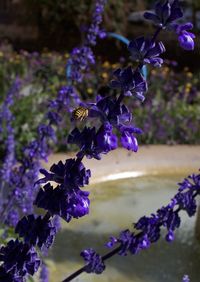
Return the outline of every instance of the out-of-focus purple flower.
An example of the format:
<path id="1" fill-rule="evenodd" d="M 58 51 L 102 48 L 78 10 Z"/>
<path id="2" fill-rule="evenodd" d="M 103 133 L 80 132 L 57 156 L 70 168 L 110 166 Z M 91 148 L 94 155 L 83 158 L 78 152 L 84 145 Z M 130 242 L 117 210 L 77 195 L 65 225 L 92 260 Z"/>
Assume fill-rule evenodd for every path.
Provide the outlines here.
<path id="1" fill-rule="evenodd" d="M 59 114 L 60 110 L 64 107 L 65 111 L 72 112 L 74 108 L 81 104 L 81 101 L 79 96 L 74 86 L 69 85 L 71 86 L 62 86 L 58 92 L 57 98 L 53 101 L 50 102 L 50 107 L 57 110 L 57 114 Z"/>
<path id="2" fill-rule="evenodd" d="M 8 211 L 5 222 L 7 224 L 10 226 L 16 226 L 17 223 L 19 219 L 19 212 L 15 209 L 11 209 L 13 210 Z"/>
<path id="3" fill-rule="evenodd" d="M 177 20 L 183 17 L 183 13 L 180 7 L 180 3 L 179 0 L 164 0 L 166 1 L 161 0 L 156 4 L 154 13 L 150 12 L 145 12 L 144 15 L 145 19 L 152 21 L 157 25 L 162 28 L 166 28 L 167 27 L 172 23 Z"/>
<path id="4" fill-rule="evenodd" d="M 129 67 L 122 70 L 123 69 L 119 69 L 115 70 L 114 75 L 117 79 L 111 81 L 111 87 L 114 88 L 121 89 L 124 93 L 125 96 L 132 96 L 132 95 L 139 99 L 143 101 L 144 99 L 144 95 L 143 95 L 147 90 L 147 84 L 140 72 L 134 72 L 131 66 L 129 66 Z"/>
<path id="5" fill-rule="evenodd" d="M 2 262 L 1 267 L 1 269 L 4 269 L 7 274 L 12 276 L 14 281 L 15 277 L 23 279 L 21 278 L 25 277 L 28 273 L 29 274 L 33 275 L 38 269 L 40 265 L 40 259 L 39 259 L 35 250 L 34 247 L 31 247 L 27 244 L 25 244 L 16 240 L 15 241 L 11 240 L 12 241 L 9 241 L 5 247 L 3 245 L 0 249 L 0 261 Z"/>
<path id="6" fill-rule="evenodd" d="M 15 232 L 19 234 L 19 236 L 24 238 L 24 242 L 34 246 L 39 246 L 37 247 L 41 248 L 45 245 L 45 248 L 49 248 L 52 244 L 56 233 L 56 229 L 53 225 L 51 221 L 46 219 L 45 217 L 43 218 L 40 216 L 36 217 L 33 215 L 28 215 L 27 217 L 23 217 L 18 223 L 15 229 Z"/>
<path id="7" fill-rule="evenodd" d="M 101 274 L 105 269 L 105 265 L 103 261 L 101 256 L 95 252 L 96 251 L 91 248 L 87 249 L 83 250 L 80 255 L 83 257 L 86 263 L 85 267 L 85 271 L 88 273 L 92 273 Z"/>
<path id="8" fill-rule="evenodd" d="M 163 59 L 159 57 L 161 54 L 165 52 L 165 48 L 162 42 L 152 42 L 152 40 L 150 39 L 145 39 L 144 37 L 140 37 L 136 39 L 131 41 L 128 46 L 128 50 L 129 50 L 131 54 L 131 58 L 135 61 L 137 61 L 141 63 L 142 64 L 150 64 L 156 67 L 161 67 L 162 63 L 163 63 Z"/>
<path id="9" fill-rule="evenodd" d="M 14 118 L 10 108 L 11 108 L 14 102 L 14 100 L 19 94 L 20 87 L 21 83 L 19 79 L 17 77 L 6 94 L 5 100 L 3 102 L 0 106 L 0 135 L 1 133 L 0 142 L 4 132 L 6 137 L 5 144 L 5 156 L 2 165 L 2 167 L 0 167 L 0 190 L 2 190 L 4 185 L 6 185 L 6 183 L 9 183 L 11 171 L 13 166 L 16 162 L 15 155 L 15 145 L 14 134 L 14 130 L 12 127 L 12 125 Z"/>
<path id="10" fill-rule="evenodd" d="M 78 218 L 84 216 L 89 213 L 89 208 L 90 202 L 88 196 L 89 196 L 89 192 L 78 189 L 67 190 L 61 186 L 58 185 L 55 189 L 48 183 L 42 188 L 40 188 L 35 201 L 34 204 L 39 207 L 47 210 L 52 215 L 58 215 L 68 222 L 73 218 Z"/>
<path id="11" fill-rule="evenodd" d="M 190 282 L 190 279 L 188 275 L 184 275 L 182 281 L 183 282 Z"/>
<path id="12" fill-rule="evenodd" d="M 74 48 L 70 55 L 70 58 L 67 63 L 70 67 L 70 71 L 68 75 L 69 77 L 67 78 L 73 81 L 80 82 L 81 82 L 83 78 L 83 76 L 82 72 L 87 70 L 89 66 L 95 63 L 95 60 L 94 55 L 92 50 L 89 46 L 85 46 L 85 45 L 79 48 Z"/>
<path id="13" fill-rule="evenodd" d="M 44 169 L 41 169 L 40 172 L 46 176 L 35 183 L 40 184 L 45 183 L 49 181 L 53 181 L 59 184 L 61 184 L 67 189 L 72 189 L 78 187 L 83 187 L 83 186 L 88 184 L 89 183 L 89 179 L 91 175 L 91 171 L 88 169 L 86 169 L 82 162 L 79 161 L 75 159 L 66 159 L 65 164 L 61 161 L 58 162 L 58 164 L 53 164 L 50 169 L 50 173 Z"/>
<path id="14" fill-rule="evenodd" d="M 117 148 L 117 137 L 114 133 L 113 135 L 112 128 L 113 130 L 112 126 L 109 122 L 105 122 L 100 128 L 97 133 L 96 138 L 98 148 L 100 148 L 103 154 L 104 153 L 108 153 L 108 152 Z"/>
<path id="15" fill-rule="evenodd" d="M 178 36 L 178 40 L 180 44 L 181 47 L 185 50 L 189 51 L 194 49 L 194 41 L 195 35 L 187 30 L 191 30 L 193 28 L 193 24 L 191 23 L 186 23 L 184 24 L 175 24 L 174 23 L 173 28 Z"/>
<path id="16" fill-rule="evenodd" d="M 49 272 L 48 268 L 45 263 L 42 263 L 40 274 L 40 282 L 49 282 Z"/>
<path id="17" fill-rule="evenodd" d="M 105 3 L 106 5 L 107 0 L 98 0 L 97 2 L 96 0 L 95 6 L 92 17 L 92 23 L 89 29 L 88 28 L 87 37 L 87 44 L 92 45 L 96 45 L 96 41 L 97 37 L 104 38 L 105 36 L 105 32 L 100 29 L 100 24 L 102 21 L 102 16 L 104 9 Z"/>
<path id="18" fill-rule="evenodd" d="M 47 138 L 52 139 L 55 143 L 56 141 L 56 139 L 55 132 L 51 125 L 40 124 L 38 128 L 38 132 L 41 139 Z"/>

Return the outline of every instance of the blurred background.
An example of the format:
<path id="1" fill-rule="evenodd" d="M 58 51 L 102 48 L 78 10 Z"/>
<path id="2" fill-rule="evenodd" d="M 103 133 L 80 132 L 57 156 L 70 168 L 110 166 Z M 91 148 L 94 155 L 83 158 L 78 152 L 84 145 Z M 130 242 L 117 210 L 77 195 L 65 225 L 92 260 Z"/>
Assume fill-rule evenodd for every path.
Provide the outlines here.
<path id="1" fill-rule="evenodd" d="M 34 138 L 37 126 L 42 120 L 47 109 L 47 102 L 56 96 L 58 91 L 66 82 L 65 70 L 66 62 L 73 47 L 80 45 L 84 39 L 85 31 L 90 23 L 93 4 L 93 0 L 0 0 L 0 103 L 2 102 L 13 80 L 18 76 L 22 81 L 22 88 L 12 109 L 16 117 L 14 121 L 15 135 L 19 142 L 18 146 L 21 147 Z M 200 44 L 200 0 L 182 1 L 185 12 L 185 19 L 193 22 L 196 36 L 196 46 L 194 52 L 188 52 L 181 49 L 175 36 L 170 32 L 160 36 L 166 46 L 167 51 L 164 55 L 166 61 L 162 69 L 148 69 L 149 82 L 149 90 L 146 101 L 142 104 L 130 99 L 129 102 L 132 107 L 136 125 L 143 129 L 144 133 L 140 138 L 140 143 L 145 144 L 200 144 L 200 134 L 200 54 L 199 50 Z M 98 41 L 97 45 L 94 49 L 97 60 L 96 65 L 92 67 L 92 72 L 82 84 L 78 86 L 79 93 L 83 100 L 93 100 L 97 92 L 103 95 L 109 92 L 108 84 L 112 76 L 113 70 L 130 62 L 126 46 L 122 43 L 112 38 L 106 38 Z M 109 0 L 105 10 L 103 28 L 107 31 L 121 34 L 129 39 L 145 34 L 152 34 L 155 28 L 143 19 L 143 12 L 151 8 L 154 2 L 149 0 Z M 63 128 L 57 132 L 59 139 L 55 152 L 66 150 L 66 137 L 69 130 L 69 118 L 66 118 Z M 0 146 L 0 151 L 4 150 Z"/>

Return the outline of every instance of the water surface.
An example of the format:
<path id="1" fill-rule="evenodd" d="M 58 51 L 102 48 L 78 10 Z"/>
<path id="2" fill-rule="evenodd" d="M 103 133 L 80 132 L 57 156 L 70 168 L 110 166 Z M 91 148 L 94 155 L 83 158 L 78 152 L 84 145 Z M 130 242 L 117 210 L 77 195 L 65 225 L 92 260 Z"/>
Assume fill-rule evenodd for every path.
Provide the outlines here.
<path id="1" fill-rule="evenodd" d="M 149 215 L 154 212 L 163 205 L 167 204 L 176 192 L 178 186 L 175 184 L 183 179 L 183 175 L 171 176 L 146 176 L 115 181 L 111 181 L 89 186 L 88 189 L 91 193 L 91 208 L 90 215 L 67 224 L 63 222 L 63 227 L 62 231 L 58 233 L 55 243 L 51 251 L 51 258 L 54 262 L 51 266 L 51 282 L 58 282 L 83 265 L 83 261 L 79 254 L 82 249 L 91 247 L 103 254 L 108 251 L 104 246 L 110 235 L 117 235 L 122 229 L 131 228 L 131 223 L 136 221 L 143 215 Z M 115 256 L 106 263 L 107 267 L 106 271 L 100 276 L 96 275 L 83 274 L 78 278 L 72 281 L 91 282 L 173 282 L 181 281 L 184 274 L 189 274 L 192 282 L 200 282 L 200 244 L 196 241 L 194 231 L 195 217 L 189 218 L 185 213 L 181 213 L 182 221 L 181 227 L 176 233 L 176 240 L 172 243 L 168 243 L 161 239 L 159 242 L 153 245 L 148 249 L 135 256 L 130 255 L 126 257 Z"/>

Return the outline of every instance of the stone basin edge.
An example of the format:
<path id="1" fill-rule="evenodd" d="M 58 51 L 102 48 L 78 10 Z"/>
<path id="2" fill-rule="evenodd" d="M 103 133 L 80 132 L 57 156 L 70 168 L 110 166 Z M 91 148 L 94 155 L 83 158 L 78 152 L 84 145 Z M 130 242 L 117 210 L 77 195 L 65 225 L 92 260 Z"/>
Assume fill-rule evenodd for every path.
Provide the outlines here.
<path id="1" fill-rule="evenodd" d="M 186 176 L 193 173 L 198 173 L 200 166 L 200 145 L 149 145 L 147 146 L 140 146 L 137 153 L 131 152 L 121 148 L 111 152 L 108 154 L 103 156 L 101 161 L 93 159 L 84 159 L 83 162 L 85 166 L 91 170 L 92 175 L 90 183 L 92 184 L 101 182 L 127 178 L 138 177 L 146 175 L 175 175 L 180 174 Z M 71 152 L 69 153 L 59 153 L 50 155 L 48 162 L 41 165 L 48 170 L 52 164 L 61 160 L 65 162 L 65 159 L 75 157 L 76 153 Z"/>

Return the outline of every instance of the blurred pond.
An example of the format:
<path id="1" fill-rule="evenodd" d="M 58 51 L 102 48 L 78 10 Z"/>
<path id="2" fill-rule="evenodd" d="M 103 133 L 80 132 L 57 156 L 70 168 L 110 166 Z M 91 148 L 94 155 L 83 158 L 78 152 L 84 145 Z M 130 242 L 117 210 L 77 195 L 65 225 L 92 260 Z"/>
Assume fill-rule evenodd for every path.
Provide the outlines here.
<path id="1" fill-rule="evenodd" d="M 64 223 L 62 231 L 58 233 L 55 244 L 51 251 L 50 258 L 55 263 L 51 265 L 51 282 L 58 282 L 65 278 L 74 271 L 83 265 L 83 261 L 79 254 L 82 249 L 92 247 L 103 255 L 108 251 L 104 246 L 110 235 L 117 235 L 122 229 L 131 228 L 131 223 L 136 221 L 142 216 L 154 212 L 163 205 L 167 204 L 176 192 L 177 187 L 176 183 L 181 181 L 185 177 L 181 175 L 160 176 L 145 176 L 120 180 L 116 181 L 111 181 L 89 186 L 91 193 L 91 211 L 89 216 L 72 222 L 68 224 Z M 176 233 L 176 240 L 172 243 L 167 243 L 162 239 L 148 249 L 135 256 L 130 256 L 124 257 L 116 256 L 106 262 L 107 267 L 104 273 L 100 276 L 96 275 L 83 274 L 78 278 L 72 281 L 91 282 L 163 282 L 173 282 L 182 281 L 183 274 L 187 274 L 191 277 L 191 282 L 198 282 L 200 275 L 200 244 L 195 240 L 194 233 L 195 217 L 189 218 L 183 211 L 181 228 Z"/>

